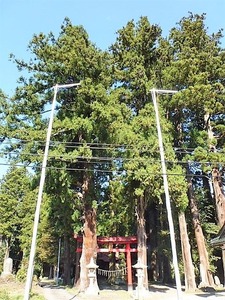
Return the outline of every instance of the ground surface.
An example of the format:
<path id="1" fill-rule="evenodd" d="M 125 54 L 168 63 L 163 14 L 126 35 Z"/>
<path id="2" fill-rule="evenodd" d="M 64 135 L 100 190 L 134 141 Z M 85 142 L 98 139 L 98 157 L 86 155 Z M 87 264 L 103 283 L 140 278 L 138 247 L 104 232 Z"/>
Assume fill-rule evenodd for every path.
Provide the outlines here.
<path id="1" fill-rule="evenodd" d="M 32 291 L 39 294 L 44 296 L 46 300 L 122 300 L 141 299 L 135 292 L 131 293 L 127 293 L 126 286 L 100 286 L 99 296 L 90 296 L 78 294 L 77 290 L 73 289 L 66 289 L 65 287 L 46 284 L 42 287 L 34 283 L 33 286 Z M 155 284 L 151 284 L 149 290 L 144 296 L 142 300 L 225 300 L 225 289 L 218 291 L 211 291 L 205 292 L 199 291 L 195 293 L 188 293 L 182 292 L 182 296 L 178 297 L 176 288 L 163 285 Z M 12 292 L 18 295 L 23 295 L 24 291 L 24 287 L 22 284 L 14 282 L 0 282 L 0 290 L 4 290 Z"/>
<path id="2" fill-rule="evenodd" d="M 134 299 L 153 300 L 151 299 L 158 300 L 193 300 L 214 300 L 212 299 L 219 300 L 225 300 L 225 289 L 217 292 L 212 291 L 210 292 L 204 292 L 200 291 L 197 293 L 188 293 L 182 292 L 182 295 L 178 297 L 176 288 L 172 287 L 165 286 L 159 285 L 151 285 L 149 291 L 142 298 L 134 292 L 132 294 L 128 293 L 125 289 L 121 288 L 116 290 L 108 287 L 106 288 L 100 289 L 98 296 L 90 296 L 79 294 L 72 290 L 68 291 L 61 287 L 56 287 L 46 286 L 42 288 L 43 294 L 46 300 L 103 300 L 125 300 Z"/>

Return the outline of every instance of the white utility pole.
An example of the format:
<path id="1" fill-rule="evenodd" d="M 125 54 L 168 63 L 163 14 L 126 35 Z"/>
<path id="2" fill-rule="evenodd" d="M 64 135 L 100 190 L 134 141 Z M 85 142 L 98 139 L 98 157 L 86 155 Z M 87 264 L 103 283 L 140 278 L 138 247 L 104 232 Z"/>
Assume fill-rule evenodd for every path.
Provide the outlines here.
<path id="1" fill-rule="evenodd" d="M 177 299 L 180 300 L 182 299 L 182 293 L 180 275 L 179 271 L 177 255 L 174 228 L 171 206 L 169 192 L 167 174 L 165 162 L 164 148 L 163 146 L 162 133 L 160 124 L 160 120 L 158 107 L 157 100 L 157 94 L 173 94 L 177 92 L 178 91 L 170 90 L 162 90 L 152 89 L 151 92 L 153 102 L 155 111 L 157 129 L 160 154 L 162 171 L 163 180 L 164 184 L 164 188 L 166 204 L 168 220 L 170 233 L 171 246 L 172 250 L 173 261 L 177 291 Z"/>
<path id="2" fill-rule="evenodd" d="M 56 276 L 57 286 L 59 283 L 59 275 L 60 263 L 61 249 L 61 238 L 59 238 L 58 249 L 58 255 L 57 268 L 57 272 Z"/>
<path id="3" fill-rule="evenodd" d="M 61 85 L 56 84 L 53 88 L 54 88 L 54 95 L 52 103 L 50 116 L 48 128 L 47 132 L 45 148 L 42 165 L 40 181 L 39 188 L 38 196 L 36 205 L 36 209 L 34 218 L 33 231 L 31 247 L 30 252 L 29 262 L 28 266 L 26 283 L 25 287 L 24 300 L 29 300 L 32 283 L 34 266 L 34 261 L 36 250 L 36 242 L 37 238 L 38 226 L 40 216 L 40 212 L 42 199 L 43 189 L 44 187 L 46 170 L 48 154 L 50 142 L 52 127 L 54 115 L 54 109 L 55 111 L 57 93 L 59 89 L 68 88 L 81 85 L 79 84 L 81 83 L 73 83 L 69 84 Z"/>

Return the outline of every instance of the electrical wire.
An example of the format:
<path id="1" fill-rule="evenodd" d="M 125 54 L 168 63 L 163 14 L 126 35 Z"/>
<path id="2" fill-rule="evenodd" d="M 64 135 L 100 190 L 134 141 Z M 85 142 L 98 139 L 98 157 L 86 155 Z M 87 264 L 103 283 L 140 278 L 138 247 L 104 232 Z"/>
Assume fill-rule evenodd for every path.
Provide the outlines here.
<path id="1" fill-rule="evenodd" d="M 98 173 L 107 173 L 120 174 L 124 174 L 127 172 L 131 173 L 135 173 L 135 170 L 114 170 L 98 169 L 76 168 L 70 167 L 72 168 L 65 167 L 67 168 L 61 167 L 46 166 L 46 169 L 51 170 L 58 170 L 77 171 L 85 171 Z M 18 167 L 27 168 L 40 169 L 43 167 L 41 166 L 36 166 L 17 164 L 13 164 L 13 166 Z M 170 176 L 188 176 L 190 175 L 188 175 L 184 173 L 168 173 L 165 175 Z M 164 175 L 163 173 L 159 172 L 160 173 L 152 172 L 148 172 L 148 175 L 160 176 Z M 12 164 L 6 163 L 0 163 L 0 165 L 7 166 L 12 166 Z M 201 175 L 199 175 L 191 174 L 190 176 L 195 177 L 201 177 Z"/>
<path id="2" fill-rule="evenodd" d="M 145 158 L 144 157 L 130 158 L 117 157 L 113 156 L 111 157 L 95 156 L 89 157 L 91 156 L 75 156 L 74 159 L 74 163 L 78 162 L 79 164 L 79 160 L 85 160 L 85 163 L 90 164 L 101 164 L 110 163 L 123 162 L 143 162 L 151 164 L 160 163 L 161 163 L 161 160 L 157 159 Z M 170 164 L 178 164 L 182 165 L 189 164 L 199 164 L 203 165 L 220 164 L 225 164 L 225 162 L 217 161 L 203 161 L 189 160 L 185 161 L 177 160 L 165 160 L 165 163 Z M 0 155 L 9 156 L 16 156 L 21 155 L 19 156 L 38 157 L 43 157 L 43 153 L 28 153 L 24 152 L 24 153 L 13 152 L 7 153 L 9 152 L 0 151 Z M 49 159 L 54 158 L 54 159 L 66 162 L 67 161 L 69 162 L 72 158 L 67 158 L 63 159 L 64 154 L 54 155 L 49 154 L 48 157 Z M 66 152 L 65 155 L 67 154 Z"/>
<path id="3" fill-rule="evenodd" d="M 129 170 L 127 171 L 123 170 L 105 170 L 97 169 L 77 168 L 68 168 L 58 167 L 46 166 L 46 169 L 49 170 L 54 170 L 58 171 L 62 170 L 71 171 L 78 171 L 98 173 L 110 174 L 114 174 L 116 176 L 122 175 L 127 173 L 128 172 L 130 173 L 128 174 L 133 174 L 135 173 L 134 169 L 133 171 Z M 163 175 L 170 176 L 178 176 L 196 178 L 202 178 L 204 177 L 208 179 L 209 180 L 211 180 L 218 177 L 217 175 L 210 175 L 210 177 L 206 176 L 207 175 L 196 174 L 176 173 L 169 173 L 164 174 L 160 172 L 156 173 L 157 172 L 148 172 L 148 175 L 152 175 L 156 177 L 163 176 Z M 43 167 L 39 166 L 26 166 L 19 164 L 13 164 L 13 166 L 17 167 L 25 168 L 40 169 Z M 12 166 L 11 164 L 4 163 L 0 163 L 0 165 L 8 166 Z"/>
<path id="4" fill-rule="evenodd" d="M 136 145 L 133 146 L 128 144 L 109 143 L 91 142 L 81 142 L 57 141 L 51 140 L 50 143 L 50 147 L 62 145 L 64 145 L 69 148 L 77 147 L 82 146 L 87 146 L 91 148 L 102 149 L 106 149 L 117 148 L 121 149 L 125 148 L 126 150 L 137 149 Z M 20 143 L 24 144 L 29 143 L 33 143 L 41 145 L 45 145 L 45 141 L 37 140 L 31 140 L 19 139 L 15 137 L 10 137 L 12 138 L 6 138 L 7 140 L 2 142 L 2 145 L 9 145 L 14 144 L 9 140 L 15 140 L 15 143 Z M 191 147 L 183 148 L 179 147 L 175 147 L 172 149 L 176 152 L 182 153 L 191 152 L 196 150 L 196 148 L 189 148 Z M 219 153 L 225 153 L 225 151 L 220 150 Z M 210 152 L 210 149 L 203 149 L 209 152 Z"/>

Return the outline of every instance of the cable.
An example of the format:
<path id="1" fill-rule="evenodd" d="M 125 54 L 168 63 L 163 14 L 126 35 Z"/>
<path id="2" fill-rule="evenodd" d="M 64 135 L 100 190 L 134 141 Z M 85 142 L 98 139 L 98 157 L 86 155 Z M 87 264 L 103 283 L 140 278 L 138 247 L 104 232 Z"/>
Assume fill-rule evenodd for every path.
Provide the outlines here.
<path id="1" fill-rule="evenodd" d="M 66 145 L 66 147 L 70 148 L 82 146 L 89 146 L 90 148 L 103 149 L 111 149 L 118 148 L 128 150 L 137 149 L 136 145 L 133 146 L 128 144 L 107 143 L 91 142 L 69 142 L 57 141 L 51 140 L 50 145 L 51 146 Z M 9 140 L 7 141 L 2 142 L 2 145 L 11 145 L 10 140 L 16 140 L 18 144 L 19 143 L 23 143 L 22 144 L 31 142 L 40 144 L 41 145 L 45 145 L 45 142 L 40 140 L 27 140 L 19 139 L 19 141 L 16 137 L 12 137 L 10 138 L 6 138 Z M 176 152 L 183 153 L 192 152 L 196 150 L 196 148 L 183 148 L 175 147 L 172 149 Z M 205 151 L 210 152 L 210 149 L 204 149 Z M 225 153 L 225 151 L 219 151 L 219 153 Z"/>
<path id="2" fill-rule="evenodd" d="M 116 164 L 116 161 L 121 162 L 127 162 L 131 161 L 142 162 L 146 162 L 150 164 L 158 163 L 162 162 L 158 159 L 154 159 L 141 157 L 133 158 L 114 157 L 115 156 L 109 157 L 110 156 L 105 157 L 101 156 L 75 156 L 74 159 L 74 163 L 79 163 L 79 160 L 86 160 L 85 163 L 90 164 L 104 164 L 108 162 L 115 162 Z M 217 161 L 203 161 L 189 160 L 185 161 L 177 160 L 165 160 L 165 163 L 170 164 L 178 164 L 182 165 L 189 164 L 199 164 L 203 165 L 220 164 L 225 164 L 225 162 Z M 7 153 L 9 152 L 0 151 L 0 155 L 2 154 L 6 156 L 7 155 L 15 155 L 34 157 L 41 157 L 44 155 L 41 153 L 21 153 L 13 152 Z M 54 158 L 57 160 L 66 162 L 67 161 L 71 161 L 68 159 L 63 159 L 63 154 L 55 155 L 51 155 L 51 153 L 48 157 L 49 159 Z M 66 152 L 65 155 L 67 154 Z"/>
<path id="3" fill-rule="evenodd" d="M 115 175 L 119 175 L 124 174 L 128 172 L 130 173 L 134 173 L 137 171 L 133 170 L 134 171 L 128 170 L 107 170 L 95 169 L 79 168 L 57 167 L 47 166 L 46 169 L 51 170 L 57 170 L 76 171 L 81 171 L 99 173 L 111 173 Z M 209 179 L 219 177 L 217 175 L 213 176 L 212 174 L 210 178 L 206 175 L 196 174 L 176 173 L 168 173 L 164 174 L 160 172 L 159 173 L 153 172 L 148 172 L 148 175 L 161 176 L 165 175 L 169 176 L 173 176 L 192 177 L 199 177 L 197 178 L 205 177 Z M 31 168 L 40 169 L 43 167 L 39 166 L 33 166 L 27 165 L 27 166 L 19 164 L 13 164 L 13 166 L 18 167 L 27 168 Z M 2 163 L 0 163 L 0 165 L 8 166 L 12 166 L 12 164 Z"/>

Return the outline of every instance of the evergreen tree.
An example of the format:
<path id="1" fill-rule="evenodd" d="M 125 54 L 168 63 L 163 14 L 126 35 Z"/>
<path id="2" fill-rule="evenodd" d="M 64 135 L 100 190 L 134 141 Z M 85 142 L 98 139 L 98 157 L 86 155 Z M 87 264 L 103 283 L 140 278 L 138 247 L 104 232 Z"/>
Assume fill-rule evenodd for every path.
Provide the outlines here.
<path id="1" fill-rule="evenodd" d="M 1 201 L 0 210 L 1 217 L 0 226 L 0 234 L 2 238 L 6 245 L 5 258 L 11 257 L 17 259 L 21 259 L 21 255 L 26 249 L 23 244 L 24 232 L 30 230 L 31 220 L 33 212 L 33 206 L 32 197 L 29 202 L 30 203 L 26 203 L 26 211 L 24 205 L 28 196 L 30 196 L 31 182 L 31 178 L 27 172 L 25 168 L 19 167 L 11 166 L 6 175 L 1 179 L 0 194 Z M 24 218 L 26 215 L 26 222 L 24 222 Z M 31 214 L 29 214 L 29 210 L 31 210 Z"/>
<path id="2" fill-rule="evenodd" d="M 222 117 L 224 113 L 224 94 L 221 92 L 224 88 L 224 54 L 220 45 L 220 40 L 222 36 L 221 30 L 215 34 L 209 35 L 204 23 L 205 19 L 205 14 L 199 15 L 194 15 L 190 13 L 188 17 L 184 17 L 170 32 L 168 41 L 163 40 L 160 47 L 160 54 L 165 67 L 161 74 L 162 82 L 168 87 L 177 89 L 181 91 L 174 96 L 172 101 L 165 101 L 164 104 L 168 112 L 169 117 L 174 125 L 174 146 L 177 147 L 177 157 L 186 161 L 199 161 L 199 164 L 195 163 L 189 164 L 188 171 L 188 177 L 191 170 L 194 176 L 199 175 L 207 175 L 210 169 L 209 166 L 214 166 L 213 161 L 223 161 L 222 154 L 214 153 L 215 147 L 223 148 L 222 135 L 220 131 L 223 127 Z M 193 185 L 194 181 L 189 183 L 189 194 L 191 209 L 195 213 L 193 222 L 197 224 L 195 219 L 198 208 L 197 201 L 193 202 L 194 197 L 190 189 L 195 189 Z M 207 274 L 201 274 L 203 284 L 214 284 Z M 205 269 L 208 274 L 208 262 L 206 250 L 202 254 L 200 249 L 199 257 L 203 257 L 205 252 Z M 201 181 L 204 185 L 207 181 Z M 200 238 L 204 241 L 204 236 Z M 210 189 L 208 193 L 210 197 Z"/>

